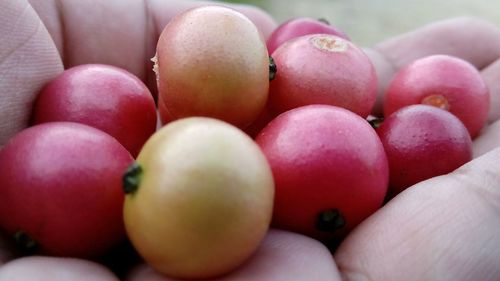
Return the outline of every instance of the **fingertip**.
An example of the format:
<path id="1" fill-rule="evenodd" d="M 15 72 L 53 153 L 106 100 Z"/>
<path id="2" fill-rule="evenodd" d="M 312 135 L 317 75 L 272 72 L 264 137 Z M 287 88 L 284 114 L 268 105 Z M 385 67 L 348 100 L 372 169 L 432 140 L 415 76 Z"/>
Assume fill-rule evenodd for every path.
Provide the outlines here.
<path id="1" fill-rule="evenodd" d="M 435 54 L 445 54 L 455 56 L 464 59 L 468 61 L 480 69 L 489 64 L 500 56 L 500 29 L 493 24 L 483 19 L 466 16 L 436 21 L 415 30 L 386 40 L 376 45 L 375 49 L 379 51 L 392 61 L 397 68 L 401 67 L 416 59 Z"/>

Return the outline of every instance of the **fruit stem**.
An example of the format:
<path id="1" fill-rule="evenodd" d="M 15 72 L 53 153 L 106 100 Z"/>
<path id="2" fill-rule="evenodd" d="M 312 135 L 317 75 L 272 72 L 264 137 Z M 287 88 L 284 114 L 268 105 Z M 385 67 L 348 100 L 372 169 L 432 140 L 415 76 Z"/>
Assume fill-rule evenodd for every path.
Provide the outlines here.
<path id="1" fill-rule="evenodd" d="M 36 240 L 35 240 L 25 232 L 21 230 L 20 230 L 16 232 L 15 232 L 13 236 L 16 245 L 23 253 L 30 254 L 35 253 L 38 248 L 38 244 Z"/>
<path id="2" fill-rule="evenodd" d="M 375 129 L 379 128 L 382 124 L 384 120 L 384 118 L 380 117 L 376 117 L 378 118 L 374 118 L 370 120 L 368 120 L 369 124 Z"/>
<path id="3" fill-rule="evenodd" d="M 329 209 L 318 214 L 316 222 L 316 229 L 327 232 L 333 232 L 345 226 L 345 220 L 341 213 L 338 209 Z"/>
<path id="4" fill-rule="evenodd" d="M 142 173 L 143 172 L 142 168 L 137 162 L 133 162 L 132 164 L 128 166 L 124 174 L 122 179 L 123 181 L 123 189 L 126 194 L 134 193 L 138 188 L 140 184 Z"/>
<path id="5" fill-rule="evenodd" d="M 330 23 L 327 19 L 323 18 L 319 18 L 318 21 L 321 22 L 326 23 L 324 24 L 330 25 Z"/>
<path id="6" fill-rule="evenodd" d="M 277 67 L 275 63 L 273 58 L 270 55 L 269 58 L 269 81 L 271 81 L 275 78 L 277 71 Z"/>

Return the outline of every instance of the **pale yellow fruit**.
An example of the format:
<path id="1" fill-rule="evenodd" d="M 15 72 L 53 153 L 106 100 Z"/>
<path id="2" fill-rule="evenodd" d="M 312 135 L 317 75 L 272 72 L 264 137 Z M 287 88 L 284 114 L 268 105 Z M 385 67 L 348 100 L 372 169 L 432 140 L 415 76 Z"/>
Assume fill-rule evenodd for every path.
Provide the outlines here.
<path id="1" fill-rule="evenodd" d="M 269 60 L 265 41 L 256 26 L 244 15 L 234 10 L 220 6 L 206 6 L 187 11 L 173 18 L 163 30 L 157 44 L 157 53 L 154 59 L 159 92 L 158 102 L 163 111 L 159 111 L 163 121 L 193 116 L 206 116 L 223 120 L 241 128 L 245 127 L 255 120 L 267 102 L 269 86 Z"/>
<path id="2" fill-rule="evenodd" d="M 124 217 L 127 232 L 132 243 L 144 259 L 156 270 L 170 276 L 181 278 L 207 278 L 227 273 L 245 261 L 255 251 L 268 229 L 272 215 L 274 188 L 272 173 L 265 157 L 254 141 L 240 130 L 225 122 L 215 119 L 203 117 L 192 117 L 175 121 L 160 129 L 148 140 L 137 158 L 136 174 L 128 177 L 139 180 L 137 189 L 127 194 L 124 209 Z"/>

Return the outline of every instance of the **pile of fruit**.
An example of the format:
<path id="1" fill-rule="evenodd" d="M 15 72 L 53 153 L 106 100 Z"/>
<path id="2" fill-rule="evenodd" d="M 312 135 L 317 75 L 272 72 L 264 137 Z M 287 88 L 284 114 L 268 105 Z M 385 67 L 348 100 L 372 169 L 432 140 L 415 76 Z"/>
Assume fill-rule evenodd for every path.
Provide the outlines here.
<path id="1" fill-rule="evenodd" d="M 489 108 L 489 92 L 477 70 L 467 62 L 451 56 L 435 55 L 416 60 L 396 73 L 383 99 L 384 116 L 372 116 L 377 96 L 377 74 L 368 56 L 341 31 L 322 21 L 300 18 L 283 23 L 266 42 L 255 25 L 241 13 L 219 6 L 206 6 L 187 11 L 173 18 L 161 33 L 153 60 L 158 89 L 157 97 L 136 77 L 124 70 L 106 65 L 81 65 L 67 70 L 44 87 L 37 97 L 30 126 L 12 138 L 0 152 L 0 229 L 11 235 L 24 250 L 47 255 L 94 258 L 127 240 L 147 263 L 162 274 L 182 278 L 206 278 L 222 275 L 238 267 L 253 254 L 271 226 L 307 235 L 334 247 L 354 228 L 394 196 L 416 183 L 454 170 L 472 159 L 471 142 L 485 124 Z"/>

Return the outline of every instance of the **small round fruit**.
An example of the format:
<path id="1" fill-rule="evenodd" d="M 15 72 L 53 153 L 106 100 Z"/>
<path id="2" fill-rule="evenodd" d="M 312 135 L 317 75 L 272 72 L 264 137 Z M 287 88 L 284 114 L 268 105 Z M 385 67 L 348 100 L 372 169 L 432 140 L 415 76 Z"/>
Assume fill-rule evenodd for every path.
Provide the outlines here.
<path id="1" fill-rule="evenodd" d="M 134 160 L 129 152 L 115 139 L 102 131 L 86 125 L 68 122 L 50 122 L 27 128 L 13 137 L 0 152 L 0 227 L 16 239 L 20 246 L 30 251 L 34 246 L 44 254 L 79 257 L 96 257 L 125 239 L 125 233 L 122 218 L 122 212 L 124 197 L 121 187 L 121 176 L 124 169 Z"/>
<path id="2" fill-rule="evenodd" d="M 387 190 L 388 178 L 388 163 L 381 143 L 376 133 L 366 120 L 348 110 L 339 107 L 326 105 L 310 105 L 287 111 L 271 121 L 259 134 L 256 139 L 271 165 L 276 186 L 275 203 L 273 218 L 273 225 L 280 228 L 301 233 L 323 241 L 331 240 L 336 243 L 364 219 L 381 207 Z"/>
<path id="3" fill-rule="evenodd" d="M 172 19 L 162 32 L 158 42 L 154 68 L 156 72 L 159 91 L 159 105 L 165 109 L 159 113 L 169 112 L 168 116 L 162 115 L 162 119 L 175 119 L 193 116 L 204 116 L 217 118 L 243 128 L 255 120 L 267 101 L 269 84 L 269 59 L 264 40 L 255 25 L 244 15 L 234 10 L 220 6 L 205 6 L 192 9 L 178 15 Z"/>
<path id="4" fill-rule="evenodd" d="M 335 35 L 344 39 L 349 40 L 349 38 L 344 32 L 337 28 L 331 25 L 324 20 L 318 20 L 310 18 L 304 17 L 299 17 L 287 21 L 278 26 L 271 34 L 266 43 L 268 50 L 268 52 L 272 54 L 278 47 L 287 41 L 291 39 L 305 35 L 312 34 L 328 34 Z"/>
<path id="5" fill-rule="evenodd" d="M 445 55 L 432 55 L 414 61 L 396 73 L 388 88 L 384 101 L 384 115 L 388 116 L 400 108 L 414 104 L 423 104 L 432 105 L 449 111 L 460 119 L 468 130 L 472 138 L 476 137 L 486 122 L 488 117 L 490 102 L 489 90 L 479 72 L 473 65 L 466 61 L 456 57 Z"/>
<path id="6" fill-rule="evenodd" d="M 371 111 L 376 99 L 377 77 L 373 66 L 370 60 L 362 50 L 349 41 L 333 35 L 321 34 L 314 34 L 300 37 L 288 41 L 279 47 L 272 55 L 278 70 L 275 79 L 270 83 L 269 104 L 274 111 L 280 113 L 301 106 L 312 104 L 325 104 L 339 106 L 350 110 L 365 118 Z"/>
<path id="7" fill-rule="evenodd" d="M 386 118 L 377 130 L 386 152 L 389 163 L 391 195 L 395 195 L 412 185 L 432 177 L 449 173 L 472 159 L 472 143 L 469 133 L 461 121 L 450 112 L 428 105 L 412 105 L 400 109 Z"/>
<path id="8" fill-rule="evenodd" d="M 224 274 L 234 269 L 249 257 L 257 248 L 264 236 L 270 224 L 273 203 L 274 185 L 271 171 L 265 157 L 253 140 L 243 132 L 230 124 L 219 120 L 205 117 L 190 117 L 171 122 L 163 127 L 150 138 L 139 155 L 135 164 L 130 167 L 124 177 L 126 183 L 125 188 L 127 192 L 124 209 L 124 217 L 126 229 L 131 242 L 146 262 L 161 273 L 178 278 L 208 278 Z"/>
<path id="9" fill-rule="evenodd" d="M 66 70 L 44 87 L 39 94 L 36 100 L 33 113 L 33 124 L 57 121 L 66 121 L 82 123 L 102 130 L 114 137 L 136 157 L 144 142 L 154 133 L 156 126 L 156 109 L 153 96 L 144 83 L 131 73 L 123 69 L 108 65 L 94 64 L 78 65 Z"/>

